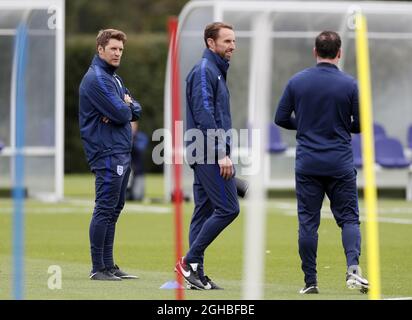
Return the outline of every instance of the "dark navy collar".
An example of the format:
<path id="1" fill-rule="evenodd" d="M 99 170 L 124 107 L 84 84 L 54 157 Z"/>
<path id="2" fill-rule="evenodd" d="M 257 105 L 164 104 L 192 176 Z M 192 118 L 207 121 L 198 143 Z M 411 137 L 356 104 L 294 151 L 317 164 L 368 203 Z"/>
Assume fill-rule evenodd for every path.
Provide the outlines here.
<path id="1" fill-rule="evenodd" d="M 336 65 L 331 63 L 325 62 L 321 62 L 317 64 L 316 67 L 329 67 L 337 69 L 339 69 Z"/>
<path id="2" fill-rule="evenodd" d="M 221 57 L 221 56 L 207 48 L 204 50 L 203 57 L 215 63 L 220 71 L 221 71 L 224 77 L 226 78 L 227 71 L 229 67 L 229 61 Z"/>
<path id="3" fill-rule="evenodd" d="M 114 74 L 117 69 L 118 68 L 109 64 L 98 56 L 96 53 L 92 61 L 92 65 L 97 65 L 108 73 L 112 75 Z"/>

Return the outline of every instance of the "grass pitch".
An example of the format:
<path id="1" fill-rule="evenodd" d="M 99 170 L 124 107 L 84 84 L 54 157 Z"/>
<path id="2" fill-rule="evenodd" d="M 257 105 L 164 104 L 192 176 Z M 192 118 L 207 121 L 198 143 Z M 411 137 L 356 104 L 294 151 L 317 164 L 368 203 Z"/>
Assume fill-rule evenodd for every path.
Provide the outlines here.
<path id="1" fill-rule="evenodd" d="M 91 175 L 70 175 L 65 178 L 65 200 L 59 203 L 44 203 L 34 200 L 27 200 L 25 207 L 26 219 L 25 254 L 25 299 L 175 299 L 174 290 L 160 290 L 160 286 L 167 281 L 174 280 L 174 242 L 173 209 L 170 204 L 128 202 L 119 220 L 116 233 L 115 250 L 116 261 L 124 270 L 139 275 L 140 279 L 117 282 L 89 281 L 90 261 L 88 231 L 94 199 L 94 181 Z M 339 230 L 332 217 L 325 201 L 319 233 L 318 266 L 319 295 L 302 296 L 297 293 L 303 284 L 303 279 L 297 247 L 297 233 L 296 200 L 292 199 L 269 199 L 266 234 L 265 299 L 368 299 L 365 295 L 345 288 L 345 261 Z M 383 298 L 399 298 L 412 297 L 412 204 L 401 200 L 379 200 L 381 284 Z M 225 291 L 185 291 L 186 299 L 240 299 L 242 291 L 244 218 L 241 211 L 240 216 L 216 239 L 206 252 L 205 263 L 207 274 L 224 287 Z M 13 202 L 7 199 L 0 199 L 0 300 L 12 298 L 12 222 Z M 147 176 L 147 198 L 162 198 L 162 175 Z M 48 268 L 53 265 L 60 266 L 62 273 L 62 288 L 51 290 L 48 286 Z M 188 202 L 184 206 L 185 240 L 187 235 L 193 204 Z M 363 243 L 361 265 L 366 274 L 365 224 L 362 224 Z M 241 202 L 241 210 L 246 207 Z"/>

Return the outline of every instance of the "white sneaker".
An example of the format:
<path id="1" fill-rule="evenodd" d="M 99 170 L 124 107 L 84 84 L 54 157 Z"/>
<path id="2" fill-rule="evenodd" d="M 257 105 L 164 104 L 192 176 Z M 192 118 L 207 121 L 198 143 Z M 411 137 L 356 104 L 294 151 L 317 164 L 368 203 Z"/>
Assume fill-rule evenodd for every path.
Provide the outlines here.
<path id="1" fill-rule="evenodd" d="M 357 265 L 353 265 L 348 267 L 346 275 L 346 283 L 348 288 L 351 289 L 359 289 L 361 293 L 367 293 L 369 289 L 369 283 L 367 279 L 363 277 L 362 276 L 361 268 Z"/>
<path id="2" fill-rule="evenodd" d="M 313 284 L 311 285 L 307 285 L 298 292 L 301 294 L 318 294 L 319 292 L 319 290 L 317 284 Z"/>

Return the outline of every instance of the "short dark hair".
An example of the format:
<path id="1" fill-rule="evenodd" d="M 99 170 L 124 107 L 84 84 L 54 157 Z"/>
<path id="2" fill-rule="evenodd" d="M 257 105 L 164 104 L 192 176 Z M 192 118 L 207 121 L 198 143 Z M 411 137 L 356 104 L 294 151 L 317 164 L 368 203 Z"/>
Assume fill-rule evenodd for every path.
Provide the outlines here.
<path id="1" fill-rule="evenodd" d="M 336 58 L 338 52 L 341 47 L 341 39 L 338 33 L 331 31 L 323 31 L 316 37 L 315 46 L 318 56 L 322 58 L 328 58 L 332 59 Z"/>
<path id="2" fill-rule="evenodd" d="M 218 37 L 220 29 L 224 28 L 228 29 L 233 30 L 233 26 L 222 22 L 214 22 L 212 23 L 207 25 L 204 31 L 204 39 L 206 47 L 207 48 L 209 48 L 207 41 L 208 38 L 213 38 L 211 39 L 216 40 Z"/>
<path id="3" fill-rule="evenodd" d="M 99 46 L 99 45 L 105 48 L 110 40 L 111 39 L 115 39 L 121 41 L 125 44 L 127 40 L 126 34 L 123 32 L 119 30 L 113 29 L 103 29 L 105 30 L 100 30 L 96 38 L 96 50 Z"/>

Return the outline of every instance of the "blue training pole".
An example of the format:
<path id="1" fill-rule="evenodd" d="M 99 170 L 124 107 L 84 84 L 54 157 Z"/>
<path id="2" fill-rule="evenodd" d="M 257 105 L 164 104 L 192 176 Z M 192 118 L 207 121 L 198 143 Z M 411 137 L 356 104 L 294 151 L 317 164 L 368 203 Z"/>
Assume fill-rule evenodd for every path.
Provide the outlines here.
<path id="1" fill-rule="evenodd" d="M 27 56 L 27 28 L 22 24 L 18 27 L 15 42 L 15 48 L 16 78 L 16 116 L 15 120 L 16 136 L 16 153 L 14 159 L 14 170 L 13 175 L 14 179 L 13 196 L 14 211 L 13 222 L 13 268 L 14 274 L 13 289 L 14 299 L 19 300 L 24 299 L 24 200 L 25 196 L 24 185 L 24 156 L 23 152 L 25 137 L 25 110 L 26 106 L 25 95 L 26 95 L 25 80 Z"/>

